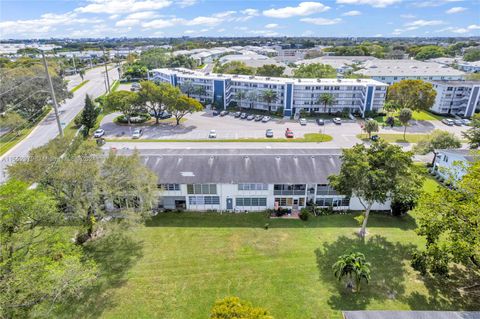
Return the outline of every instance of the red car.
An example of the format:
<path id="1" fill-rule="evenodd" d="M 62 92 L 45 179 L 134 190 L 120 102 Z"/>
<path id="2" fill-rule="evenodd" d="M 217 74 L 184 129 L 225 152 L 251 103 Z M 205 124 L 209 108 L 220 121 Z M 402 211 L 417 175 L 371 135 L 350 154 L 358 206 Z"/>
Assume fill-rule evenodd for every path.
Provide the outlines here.
<path id="1" fill-rule="evenodd" d="M 288 127 L 285 132 L 285 137 L 288 138 L 293 138 L 294 136 L 293 131 L 291 131 Z"/>

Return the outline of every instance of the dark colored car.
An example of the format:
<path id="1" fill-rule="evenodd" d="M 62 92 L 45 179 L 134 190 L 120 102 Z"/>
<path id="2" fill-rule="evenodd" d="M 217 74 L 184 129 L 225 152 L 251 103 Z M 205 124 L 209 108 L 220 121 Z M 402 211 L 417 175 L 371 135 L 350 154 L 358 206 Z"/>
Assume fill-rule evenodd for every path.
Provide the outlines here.
<path id="1" fill-rule="evenodd" d="M 317 117 L 316 122 L 318 125 L 324 125 L 325 123 L 326 122 L 322 119 L 318 118 Z"/>
<path id="2" fill-rule="evenodd" d="M 380 138 L 380 136 L 376 135 L 372 135 L 370 139 L 375 142 L 376 140 L 377 142 Z"/>
<path id="3" fill-rule="evenodd" d="M 214 115 L 212 116 L 217 116 L 221 113 L 216 110 L 214 110 L 212 114 Z"/>
<path id="4" fill-rule="evenodd" d="M 265 135 L 267 138 L 273 138 L 274 134 L 273 135 L 273 130 L 271 129 L 267 129 Z"/>

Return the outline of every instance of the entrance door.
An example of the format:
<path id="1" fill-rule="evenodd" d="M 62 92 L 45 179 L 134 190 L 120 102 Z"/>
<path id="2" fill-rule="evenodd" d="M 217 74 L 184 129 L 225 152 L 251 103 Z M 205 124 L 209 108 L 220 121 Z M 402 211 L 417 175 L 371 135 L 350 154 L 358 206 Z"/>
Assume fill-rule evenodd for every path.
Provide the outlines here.
<path id="1" fill-rule="evenodd" d="M 227 210 L 232 210 L 233 208 L 233 199 L 231 198 L 227 198 L 226 201 L 226 206 Z"/>
<path id="2" fill-rule="evenodd" d="M 293 199 L 293 203 L 292 208 L 294 210 L 298 210 L 298 208 L 299 200 L 297 199 Z"/>

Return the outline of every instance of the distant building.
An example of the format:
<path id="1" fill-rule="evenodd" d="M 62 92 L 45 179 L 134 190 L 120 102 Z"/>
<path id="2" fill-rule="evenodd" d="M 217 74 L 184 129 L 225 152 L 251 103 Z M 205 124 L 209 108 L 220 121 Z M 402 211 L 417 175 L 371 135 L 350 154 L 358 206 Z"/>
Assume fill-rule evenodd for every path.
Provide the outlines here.
<path id="1" fill-rule="evenodd" d="M 441 150 L 435 150 L 435 156 L 433 162 L 433 168 L 437 175 L 441 176 L 445 180 L 453 179 L 453 181 L 458 181 L 466 174 L 468 165 L 476 160 L 480 160 L 480 155 L 478 151 L 462 149 L 445 149 Z"/>
<path id="2" fill-rule="evenodd" d="M 155 69 L 150 71 L 150 79 L 156 81 L 167 82 L 175 86 L 184 87 L 185 83 L 196 88 L 190 95 L 205 103 L 214 103 L 221 108 L 225 108 L 233 102 L 241 107 L 258 109 L 275 111 L 283 107 L 283 114 L 288 117 L 298 114 L 301 110 L 318 113 L 325 112 L 333 113 L 345 111 L 356 112 L 363 114 L 367 111 L 379 110 L 383 107 L 386 95 L 387 85 L 370 79 L 318 79 L 284 78 L 238 75 L 224 74 L 212 74 L 180 68 L 176 69 Z M 325 108 L 318 100 L 322 93 L 328 93 L 334 95 L 335 103 Z M 276 100 L 269 104 L 261 96 L 267 90 L 273 90 L 276 94 Z M 244 96 L 241 100 L 240 95 Z"/>
<path id="3" fill-rule="evenodd" d="M 461 58 L 452 58 L 442 57 L 444 58 L 439 58 L 431 59 L 428 61 L 438 63 L 440 64 L 454 67 L 462 71 L 469 73 L 476 73 L 480 72 L 480 61 L 471 62 L 465 61 Z"/>
<path id="4" fill-rule="evenodd" d="M 295 211 L 314 203 L 320 207 L 330 207 L 335 210 L 363 210 L 357 197 L 350 197 L 340 194 L 329 186 L 328 176 L 339 172 L 341 165 L 341 149 L 189 149 L 157 149 L 155 150 L 140 150 L 139 156 L 144 164 L 158 175 L 159 207 L 166 209 L 183 209 L 197 211 L 213 210 L 230 212 L 261 211 L 266 209 L 285 208 Z M 375 203 L 373 210 L 390 210 L 390 201 L 383 203 Z M 130 155 L 131 150 L 117 150 L 120 155 Z"/>
<path id="5" fill-rule="evenodd" d="M 480 81 L 431 81 L 432 84 L 437 93 L 435 102 L 431 109 L 433 112 L 441 114 L 450 114 L 470 118 L 475 112 L 475 111 L 480 109 Z"/>

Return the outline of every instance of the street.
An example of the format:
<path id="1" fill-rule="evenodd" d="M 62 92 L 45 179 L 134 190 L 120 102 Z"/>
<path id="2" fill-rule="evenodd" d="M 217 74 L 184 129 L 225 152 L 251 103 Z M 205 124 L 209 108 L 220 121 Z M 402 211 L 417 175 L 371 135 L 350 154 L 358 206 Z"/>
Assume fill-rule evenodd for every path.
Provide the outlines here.
<path id="1" fill-rule="evenodd" d="M 3 155 L 0 158 L 0 184 L 6 179 L 5 172 L 6 164 L 8 158 L 25 157 L 31 149 L 47 144 L 51 140 L 59 134 L 53 110 L 36 126 L 28 136 Z M 104 76 L 104 67 L 96 67 L 86 72 L 84 79 L 89 81 L 75 92 L 72 98 L 65 101 L 59 105 L 59 110 L 60 120 L 63 127 L 73 120 L 77 114 L 81 111 L 84 106 L 85 97 L 87 93 L 93 98 L 100 96 L 105 92 Z M 80 76 L 76 75 L 65 78 L 69 80 L 68 89 L 70 90 L 81 82 Z M 115 67 L 109 71 L 110 83 L 118 78 L 118 73 Z"/>

